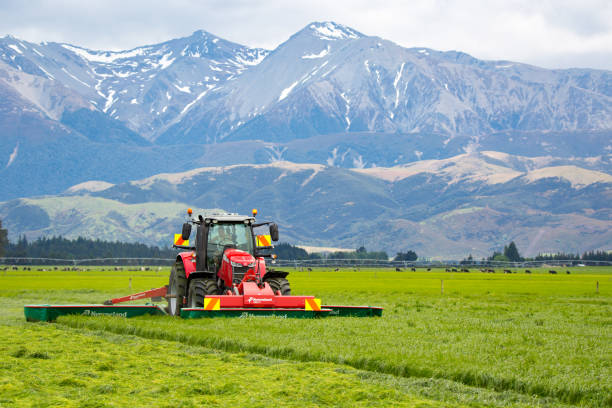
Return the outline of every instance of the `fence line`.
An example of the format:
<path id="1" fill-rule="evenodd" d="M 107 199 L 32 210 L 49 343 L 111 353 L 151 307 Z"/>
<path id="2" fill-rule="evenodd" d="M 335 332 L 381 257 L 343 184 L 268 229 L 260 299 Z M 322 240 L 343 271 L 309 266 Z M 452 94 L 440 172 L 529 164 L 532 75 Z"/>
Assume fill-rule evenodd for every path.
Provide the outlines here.
<path id="1" fill-rule="evenodd" d="M 573 260 L 557 260 L 512 262 L 490 261 L 476 261 L 468 262 L 455 260 L 427 261 L 420 260 L 414 261 L 398 261 L 374 259 L 328 259 L 285 260 L 279 259 L 274 262 L 274 266 L 283 267 L 308 268 L 316 267 L 325 268 L 346 268 L 369 267 L 392 268 L 489 268 L 531 268 L 549 266 L 557 267 L 582 266 L 611 266 L 612 262 L 608 261 Z M 25 257 L 5 257 L 0 259 L 0 265 L 32 265 L 83 266 L 87 265 L 94 266 L 170 266 L 176 258 L 100 258 L 78 259 Z"/>
<path id="2" fill-rule="evenodd" d="M 378 267 L 401 268 L 511 268 L 530 268 L 550 266 L 564 267 L 577 266 L 608 266 L 612 265 L 612 261 L 593 261 L 561 260 L 532 261 L 516 262 L 490 261 L 480 261 L 468 262 L 456 260 L 428 261 L 416 260 L 418 261 L 397 261 L 366 259 L 310 259 L 306 260 L 277 260 L 275 265 L 290 267 L 358 267 Z"/>

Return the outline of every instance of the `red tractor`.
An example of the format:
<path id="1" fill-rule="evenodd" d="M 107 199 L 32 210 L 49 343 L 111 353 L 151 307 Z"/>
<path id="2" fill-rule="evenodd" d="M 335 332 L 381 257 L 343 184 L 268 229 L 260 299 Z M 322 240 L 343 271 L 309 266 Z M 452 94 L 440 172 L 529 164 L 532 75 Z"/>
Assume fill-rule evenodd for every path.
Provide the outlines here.
<path id="1" fill-rule="evenodd" d="M 182 233 L 175 242 L 175 247 L 188 250 L 179 254 L 171 270 L 167 294 L 169 315 L 180 316 L 182 307 L 199 308 L 204 307 L 204 300 L 207 295 L 231 300 L 244 298 L 244 306 L 263 307 L 276 304 L 274 298 L 290 295 L 291 289 L 286 277 L 289 273 L 266 268 L 265 257 L 271 257 L 272 241 L 278 241 L 278 226 L 271 222 L 258 223 L 255 218 L 257 211 L 253 209 L 253 216 L 227 214 L 192 217 L 191 209 L 188 209 L 189 221 L 183 224 Z M 195 228 L 195 239 L 192 245 L 188 244 L 193 225 Z"/>

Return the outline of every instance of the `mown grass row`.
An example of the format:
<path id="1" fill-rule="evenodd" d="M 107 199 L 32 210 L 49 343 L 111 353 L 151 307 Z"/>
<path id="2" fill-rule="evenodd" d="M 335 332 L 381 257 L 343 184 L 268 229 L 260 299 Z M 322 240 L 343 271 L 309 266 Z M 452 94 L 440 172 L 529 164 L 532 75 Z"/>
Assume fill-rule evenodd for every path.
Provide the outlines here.
<path id="1" fill-rule="evenodd" d="M 323 363 L 301 363 L 225 353 L 201 347 L 191 347 L 174 342 L 52 328 L 47 325 L 29 325 L 29 327 L 3 327 L 3 333 L 0 337 L 0 347 L 3 357 L 0 363 L 0 407 L 50 406 L 98 408 L 136 406 L 172 407 L 231 406 L 250 406 L 254 407 L 279 406 L 297 407 L 312 406 L 367 407 L 375 406 L 426 407 L 457 406 L 453 403 L 441 403 L 391 386 L 384 381 L 364 377 L 361 372 Z M 11 341 L 14 337 L 27 338 L 26 344 Z"/>

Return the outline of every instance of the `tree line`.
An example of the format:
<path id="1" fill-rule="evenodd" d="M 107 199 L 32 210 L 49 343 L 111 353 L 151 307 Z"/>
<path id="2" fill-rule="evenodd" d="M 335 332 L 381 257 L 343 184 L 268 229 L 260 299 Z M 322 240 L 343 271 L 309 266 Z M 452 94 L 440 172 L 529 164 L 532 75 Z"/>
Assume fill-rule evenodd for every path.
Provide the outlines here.
<path id="1" fill-rule="evenodd" d="M 23 258 L 85 259 L 104 258 L 175 258 L 177 250 L 167 249 L 136 243 L 132 243 L 103 241 L 98 239 L 94 240 L 81 237 L 72 240 L 59 236 L 49 237 L 42 237 L 30 242 L 22 235 L 15 244 L 7 241 L 0 250 L 0 256 Z"/>
<path id="2" fill-rule="evenodd" d="M 605 251 L 601 250 L 595 251 L 586 251 L 581 255 L 577 253 L 576 254 L 560 252 L 552 254 L 539 254 L 532 258 L 522 257 L 515 243 L 513 241 L 508 245 L 504 246 L 503 251 L 495 251 L 492 255 L 487 258 L 487 261 L 512 262 L 537 261 L 560 261 L 564 260 L 575 261 L 608 261 L 612 262 L 612 251 Z M 461 263 L 469 263 L 473 261 L 473 259 L 471 255 Z"/>

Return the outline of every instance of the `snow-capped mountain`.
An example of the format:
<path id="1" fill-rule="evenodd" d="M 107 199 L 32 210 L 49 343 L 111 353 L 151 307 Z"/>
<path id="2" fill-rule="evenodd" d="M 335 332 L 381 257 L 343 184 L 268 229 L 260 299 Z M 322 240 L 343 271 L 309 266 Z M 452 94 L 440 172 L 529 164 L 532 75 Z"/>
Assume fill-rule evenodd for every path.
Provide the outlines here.
<path id="1" fill-rule="evenodd" d="M 417 134 L 422 133 L 472 137 L 472 144 L 483 140 L 487 134 L 506 131 L 578 131 L 609 130 L 612 126 L 612 72 L 583 69 L 548 70 L 508 61 L 482 61 L 457 51 L 441 52 L 426 48 L 404 48 L 390 41 L 363 34 L 335 22 L 311 23 L 271 52 L 231 43 L 204 31 L 197 31 L 188 37 L 120 52 L 94 51 L 68 44 L 49 43 L 35 44 L 8 37 L 0 39 L 0 61 L 21 72 L 58 83 L 81 98 L 86 108 L 98 111 L 149 140 L 164 144 L 179 144 L 187 141 L 203 144 L 228 140 L 260 139 L 270 142 L 283 142 L 317 135 L 359 132 Z"/>
<path id="2" fill-rule="evenodd" d="M 266 50 L 254 49 L 229 42 L 204 31 L 197 31 L 189 37 L 172 40 L 161 44 L 139 47 L 131 50 L 118 52 L 104 51 L 94 51 L 68 44 L 50 43 L 33 44 L 9 36 L 0 40 L 0 61 L 19 71 L 63 85 L 68 90 L 81 96 L 86 103 L 86 108 L 98 110 L 111 118 L 122 122 L 128 127 L 146 138 L 152 138 L 167 125 L 180 120 L 189 107 L 201 99 L 207 93 L 238 76 L 249 67 L 256 65 L 268 54 Z"/>
<path id="3" fill-rule="evenodd" d="M 585 69 L 549 70 L 507 61 L 481 61 L 459 51 L 441 52 L 425 48 L 404 48 L 381 38 L 364 35 L 347 27 L 333 23 L 312 23 L 274 50 L 258 65 L 251 68 L 233 82 L 207 96 L 191 107 L 188 117 L 161 135 L 158 142 L 173 143 L 183 135 L 189 135 L 188 139 L 210 141 L 258 139 L 274 142 L 282 142 L 319 135 L 360 132 L 413 134 L 417 133 L 440 134 L 449 137 L 470 136 L 476 144 L 490 133 L 504 131 L 582 131 L 610 129 L 612 122 L 612 72 Z"/>

